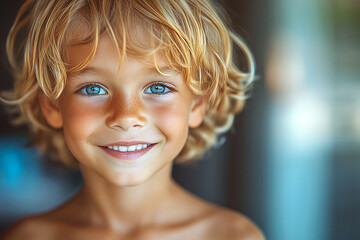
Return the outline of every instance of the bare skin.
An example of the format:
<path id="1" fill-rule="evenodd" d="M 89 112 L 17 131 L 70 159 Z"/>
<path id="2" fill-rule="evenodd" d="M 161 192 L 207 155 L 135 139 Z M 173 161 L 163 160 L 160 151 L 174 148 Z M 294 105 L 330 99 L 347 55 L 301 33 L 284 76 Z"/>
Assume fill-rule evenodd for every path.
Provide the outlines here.
<path id="1" fill-rule="evenodd" d="M 45 95 L 40 95 L 40 103 L 44 114 L 51 127 L 63 129 L 67 145 L 79 163 L 84 179 L 84 186 L 73 199 L 49 213 L 24 219 L 12 227 L 5 236 L 4 240 L 21 239 L 47 239 L 51 240 L 62 239 L 112 240 L 185 239 L 230 239 L 259 240 L 264 239 L 257 227 L 245 217 L 233 211 L 218 207 L 199 199 L 178 186 L 171 178 L 171 170 L 174 159 L 184 146 L 189 128 L 196 127 L 201 123 L 206 107 L 206 100 L 201 96 L 195 96 L 184 82 L 181 74 L 172 71 L 164 67 L 167 77 L 155 72 L 151 61 L 126 57 L 119 70 L 119 60 L 117 52 L 109 38 L 104 37 L 100 40 L 97 53 L 86 71 L 70 77 L 59 102 L 53 104 Z M 69 52 L 70 64 L 75 65 L 85 57 L 90 46 L 73 46 Z M 110 146 L 129 146 L 135 143 L 145 143 L 147 150 L 136 150 L 128 155 L 108 148 Z M 166 62 L 159 65 L 166 66 Z"/>
<path id="2" fill-rule="evenodd" d="M 125 211 L 113 211 L 129 207 L 129 203 L 120 196 L 116 201 L 113 197 L 109 203 L 107 190 L 101 190 L 95 195 L 86 190 L 86 186 L 71 200 L 59 208 L 46 214 L 25 219 L 14 225 L 4 237 L 3 240 L 22 239 L 47 239 L 51 240 L 62 239 L 96 239 L 113 240 L 182 239 L 229 239 L 260 240 L 265 238 L 254 224 L 245 217 L 233 211 L 207 203 L 189 193 L 170 180 L 162 193 L 162 197 L 146 191 L 136 194 L 143 195 L 144 199 Z M 170 167 L 163 172 L 159 172 L 159 176 L 153 176 L 152 182 L 162 175 L 168 175 Z M 117 209 L 110 207 L 108 203 L 117 205 Z M 115 194 L 111 193 L 111 198 Z"/>

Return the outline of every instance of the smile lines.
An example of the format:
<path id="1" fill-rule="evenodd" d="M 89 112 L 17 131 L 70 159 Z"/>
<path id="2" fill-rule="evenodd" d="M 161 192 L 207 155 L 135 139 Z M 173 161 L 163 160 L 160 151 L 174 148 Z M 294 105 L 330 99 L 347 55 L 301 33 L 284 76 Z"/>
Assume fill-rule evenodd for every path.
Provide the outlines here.
<path id="1" fill-rule="evenodd" d="M 149 147 L 152 144 L 137 144 L 139 145 L 123 146 L 107 146 L 107 148 L 113 150 L 123 152 L 128 152 L 141 150 Z"/>

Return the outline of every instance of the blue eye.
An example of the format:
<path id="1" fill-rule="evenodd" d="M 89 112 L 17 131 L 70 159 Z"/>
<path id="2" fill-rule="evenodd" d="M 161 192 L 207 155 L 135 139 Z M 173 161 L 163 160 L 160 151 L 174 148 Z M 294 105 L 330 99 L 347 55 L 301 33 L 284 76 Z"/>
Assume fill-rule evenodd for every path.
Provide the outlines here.
<path id="1" fill-rule="evenodd" d="M 84 94 L 85 95 L 103 95 L 107 93 L 103 88 L 99 86 L 94 84 L 91 84 L 84 87 L 85 88 L 80 89 L 80 93 Z"/>
<path id="2" fill-rule="evenodd" d="M 164 94 L 170 91 L 169 87 L 164 86 L 166 85 L 160 84 L 154 84 L 152 85 L 145 90 L 145 93 L 158 94 Z"/>

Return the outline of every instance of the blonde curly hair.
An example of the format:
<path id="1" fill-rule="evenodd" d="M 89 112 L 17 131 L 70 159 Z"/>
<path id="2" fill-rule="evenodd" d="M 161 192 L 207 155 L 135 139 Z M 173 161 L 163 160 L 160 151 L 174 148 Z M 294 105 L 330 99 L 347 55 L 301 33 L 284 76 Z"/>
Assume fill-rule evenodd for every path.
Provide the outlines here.
<path id="1" fill-rule="evenodd" d="M 205 94 L 209 96 L 207 109 L 203 121 L 199 127 L 190 129 L 186 144 L 176 160 L 178 162 L 186 162 L 198 158 L 209 148 L 215 144 L 218 135 L 227 131 L 233 123 L 234 115 L 242 109 L 246 98 L 246 93 L 254 79 L 254 62 L 251 52 L 241 38 L 224 25 L 214 4 L 206 0 L 149 0 L 145 1 L 135 0 L 27 0 L 21 8 L 9 34 L 7 42 L 7 53 L 16 80 L 14 90 L 6 102 L 11 104 L 19 110 L 14 122 L 18 124 L 26 124 L 30 126 L 34 145 L 44 152 L 51 153 L 61 159 L 66 165 L 77 166 L 77 161 L 67 149 L 62 130 L 50 127 L 43 116 L 38 100 L 39 91 L 43 91 L 51 100 L 56 101 L 61 95 L 66 85 L 68 74 L 84 69 L 95 55 L 101 34 L 108 33 L 118 50 L 119 56 L 122 60 L 125 53 L 136 56 L 144 56 L 161 51 L 174 69 L 182 71 L 186 84 L 197 94 Z M 67 49 L 69 45 L 91 43 L 92 49 L 87 57 L 79 65 L 70 67 L 67 63 Z M 141 25 L 151 37 L 151 47 L 143 45 L 138 41 L 131 41 L 135 37 L 130 29 Z M 243 72 L 234 65 L 233 50 L 234 43 L 241 49 L 247 63 L 247 72 Z M 80 26 L 84 27 L 85 31 L 81 31 Z"/>

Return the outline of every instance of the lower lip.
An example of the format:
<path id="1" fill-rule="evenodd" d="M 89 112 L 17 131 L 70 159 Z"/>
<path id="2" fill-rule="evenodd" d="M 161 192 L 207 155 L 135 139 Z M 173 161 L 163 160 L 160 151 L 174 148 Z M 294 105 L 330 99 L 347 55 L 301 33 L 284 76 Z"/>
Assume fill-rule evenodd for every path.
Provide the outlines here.
<path id="1" fill-rule="evenodd" d="M 116 158 L 123 160 L 134 160 L 142 156 L 152 149 L 155 145 L 156 144 L 153 144 L 148 147 L 140 150 L 131 151 L 127 152 L 122 152 L 110 149 L 106 147 L 101 147 L 105 152 Z"/>

